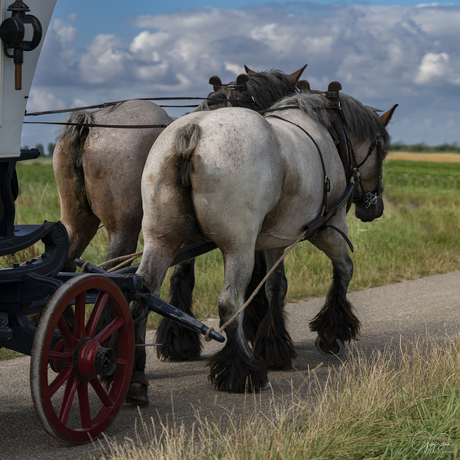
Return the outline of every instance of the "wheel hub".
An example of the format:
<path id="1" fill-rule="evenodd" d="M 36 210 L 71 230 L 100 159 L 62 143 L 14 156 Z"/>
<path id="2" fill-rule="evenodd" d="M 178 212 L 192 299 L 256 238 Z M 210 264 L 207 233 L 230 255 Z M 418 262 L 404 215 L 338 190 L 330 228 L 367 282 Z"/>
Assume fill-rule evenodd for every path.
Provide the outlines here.
<path id="1" fill-rule="evenodd" d="M 87 337 L 80 340 L 75 349 L 73 357 L 73 369 L 76 376 L 79 380 L 88 381 L 94 379 L 97 375 L 110 376 L 115 372 L 117 364 L 117 354 L 115 350 L 102 347 L 97 341 L 89 337 Z"/>

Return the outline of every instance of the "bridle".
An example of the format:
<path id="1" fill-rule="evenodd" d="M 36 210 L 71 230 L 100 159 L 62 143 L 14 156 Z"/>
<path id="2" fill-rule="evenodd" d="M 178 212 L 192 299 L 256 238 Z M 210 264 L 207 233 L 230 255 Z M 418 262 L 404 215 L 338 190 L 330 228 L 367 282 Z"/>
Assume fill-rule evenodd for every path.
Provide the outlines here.
<path id="1" fill-rule="evenodd" d="M 377 133 L 370 145 L 366 157 L 358 164 L 356 157 L 348 132 L 339 96 L 339 92 L 342 88 L 341 84 L 336 81 L 330 83 L 327 91 L 311 90 L 309 82 L 305 80 L 301 80 L 297 85 L 301 92 L 307 92 L 320 94 L 327 98 L 329 102 L 329 108 L 333 124 L 333 128 L 331 134 L 334 139 L 337 139 L 337 149 L 343 164 L 346 176 L 348 182 L 353 181 L 355 185 L 352 202 L 356 204 L 364 204 L 366 209 L 377 204 L 379 198 L 384 189 L 382 183 L 382 172 L 384 155 L 383 152 L 381 138 L 381 133 Z M 359 170 L 371 156 L 375 149 L 377 150 L 378 172 L 378 179 L 376 188 L 372 191 L 366 191 Z M 355 192 L 358 188 L 361 194 L 355 197 Z"/>
<path id="2" fill-rule="evenodd" d="M 366 209 L 377 204 L 377 202 L 384 189 L 382 182 L 383 159 L 384 158 L 380 133 L 378 134 L 371 143 L 369 147 L 368 152 L 364 159 L 358 164 L 357 163 L 351 143 L 349 145 L 350 158 L 352 165 L 353 176 L 357 185 L 361 192 L 361 195 L 357 196 L 353 195 L 353 204 L 364 204 Z M 365 191 L 365 190 L 361 176 L 359 172 L 359 168 L 362 167 L 371 156 L 375 149 L 377 152 L 378 171 L 377 182 L 377 187 L 372 191 Z M 347 139 L 348 141 L 348 136 L 346 133 Z"/>

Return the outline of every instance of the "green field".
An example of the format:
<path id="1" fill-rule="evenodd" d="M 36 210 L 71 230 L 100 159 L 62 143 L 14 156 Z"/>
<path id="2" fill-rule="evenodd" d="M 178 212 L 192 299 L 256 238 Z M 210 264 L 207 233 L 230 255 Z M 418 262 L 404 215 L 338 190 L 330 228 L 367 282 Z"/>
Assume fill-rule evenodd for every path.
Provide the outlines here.
<path id="1" fill-rule="evenodd" d="M 460 226 L 460 163 L 446 163 L 391 160 L 384 163 L 385 211 L 383 217 L 371 223 L 363 223 L 356 219 L 353 212 L 348 214 L 349 235 L 355 249 L 352 257 L 354 264 L 354 274 L 349 290 L 359 290 L 437 274 L 460 270 L 460 252 L 458 240 L 458 230 Z M 17 168 L 20 186 L 16 217 L 16 224 L 33 224 L 60 219 L 59 200 L 50 158 L 20 163 Z M 286 271 L 289 285 L 287 301 L 291 302 L 325 295 L 331 282 L 332 272 L 330 261 L 325 255 L 308 242 L 302 242 L 286 258 Z M 223 267 L 221 253 L 217 250 L 197 258 L 196 283 L 194 293 L 194 311 L 197 317 L 203 320 L 217 315 L 217 300 L 223 281 Z M 83 255 L 83 259 L 97 265 L 104 261 L 107 245 L 107 234 L 102 227 Z M 43 247 L 39 244 L 30 250 L 0 259 L 0 268 L 10 266 L 15 262 L 22 262 L 40 254 Z M 162 286 L 162 298 L 169 300 L 169 275 Z M 155 328 L 160 319 L 158 315 L 152 313 L 149 317 L 149 328 Z M 12 354 L 0 348 L 0 358 Z M 137 248 L 142 251 L 142 234 Z"/>
<path id="2" fill-rule="evenodd" d="M 362 223 L 350 212 L 348 218 L 351 240 L 355 248 L 352 258 L 355 268 L 350 290 L 358 290 L 460 269 L 460 254 L 457 230 L 460 226 L 460 163 L 432 163 L 392 160 L 384 162 L 385 210 L 383 217 L 371 223 Z M 32 161 L 18 165 L 20 191 L 17 203 L 16 224 L 27 224 L 58 220 L 60 216 L 59 200 L 50 160 Z M 287 277 L 289 283 L 288 300 L 293 301 L 326 294 L 332 275 L 331 265 L 327 257 L 307 242 L 298 245 L 286 260 Z M 195 293 L 195 309 L 200 319 L 217 315 L 217 299 L 223 280 L 222 258 L 218 250 L 198 258 L 197 264 L 197 279 Z M 82 258 L 96 265 L 104 260 L 107 246 L 107 235 L 102 227 Z M 162 297 L 168 299 L 168 276 L 163 286 Z M 30 253 L 15 255 L 13 261 L 30 258 Z M 11 265 L 12 257 L 0 261 L 5 266 Z M 151 327 L 157 322 L 155 315 L 151 315 Z M 36 247 L 33 252 L 40 253 L 41 247 Z M 141 236 L 138 249 L 143 249 Z"/>

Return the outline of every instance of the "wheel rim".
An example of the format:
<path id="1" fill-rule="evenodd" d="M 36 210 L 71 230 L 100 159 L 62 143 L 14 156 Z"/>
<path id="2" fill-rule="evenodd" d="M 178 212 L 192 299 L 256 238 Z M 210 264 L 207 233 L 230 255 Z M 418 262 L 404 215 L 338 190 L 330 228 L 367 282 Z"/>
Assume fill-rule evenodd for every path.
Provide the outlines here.
<path id="1" fill-rule="evenodd" d="M 31 390 L 36 412 L 46 431 L 54 437 L 73 443 L 83 443 L 95 438 L 103 432 L 113 421 L 125 398 L 130 381 L 134 358 L 134 336 L 132 319 L 125 297 L 117 286 L 109 279 L 100 275 L 82 275 L 74 278 L 62 285 L 54 294 L 43 313 L 35 335 L 31 361 Z M 69 304 L 74 312 L 74 326 L 70 329 L 65 320 L 63 314 Z M 104 309 L 109 309 L 113 317 L 108 324 L 101 329 L 101 317 Z M 105 389 L 101 382 L 101 376 L 110 374 L 114 377 L 109 390 Z M 105 344 L 115 336 L 119 344 L 117 353 Z M 89 291 L 96 292 L 96 297 L 87 295 Z M 56 345 L 56 331 L 61 336 Z"/>

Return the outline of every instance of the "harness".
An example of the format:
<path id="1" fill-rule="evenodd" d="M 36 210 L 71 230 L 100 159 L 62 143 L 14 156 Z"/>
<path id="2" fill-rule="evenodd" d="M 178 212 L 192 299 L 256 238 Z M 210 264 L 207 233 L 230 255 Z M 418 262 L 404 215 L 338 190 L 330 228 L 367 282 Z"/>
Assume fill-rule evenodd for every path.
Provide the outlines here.
<path id="1" fill-rule="evenodd" d="M 247 82 L 250 78 L 245 74 L 240 74 L 237 78 L 236 83 L 222 84 L 221 80 L 217 75 L 210 78 L 209 82 L 213 87 L 215 93 L 221 88 L 227 88 L 229 92 L 230 97 L 227 101 L 231 103 L 232 107 L 239 107 L 248 108 L 259 112 L 261 108 L 257 103 L 253 97 L 248 95 Z M 210 107 L 211 111 L 214 108 Z"/>
<path id="2" fill-rule="evenodd" d="M 275 118 L 294 125 L 308 136 L 315 146 L 319 154 L 322 166 L 324 179 L 323 197 L 320 215 L 306 224 L 303 229 L 306 233 L 304 240 L 309 238 L 326 228 L 331 228 L 338 232 L 346 241 L 352 252 L 354 251 L 352 243 L 342 230 L 327 223 L 334 216 L 346 205 L 348 211 L 352 203 L 364 203 L 366 208 L 376 204 L 379 197 L 383 191 L 382 178 L 383 152 L 379 134 L 374 138 L 364 159 L 358 164 L 345 124 L 339 98 L 339 92 L 342 88 L 340 82 L 333 82 L 329 84 L 328 91 L 312 91 L 307 81 L 302 81 L 298 86 L 301 91 L 307 91 L 324 95 L 329 101 L 329 108 L 332 120 L 332 126 L 330 133 L 336 145 L 338 153 L 343 165 L 347 183 L 346 190 L 340 199 L 329 208 L 328 203 L 328 194 L 330 190 L 330 182 L 326 172 L 323 155 L 317 143 L 305 129 L 293 122 L 277 115 L 267 115 L 267 118 Z M 375 149 L 377 149 L 379 171 L 378 176 L 378 183 L 375 190 L 366 192 L 358 169 L 365 164 Z M 297 106 L 285 106 L 275 110 L 299 109 Z M 361 195 L 353 196 L 355 187 L 360 189 Z M 262 111 L 269 112 L 274 110 Z"/>

